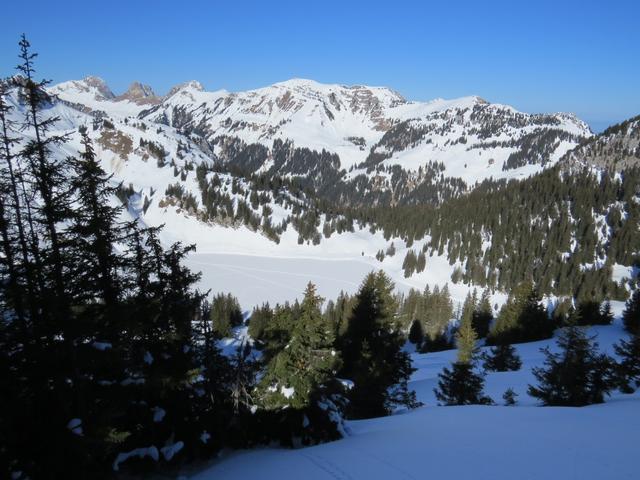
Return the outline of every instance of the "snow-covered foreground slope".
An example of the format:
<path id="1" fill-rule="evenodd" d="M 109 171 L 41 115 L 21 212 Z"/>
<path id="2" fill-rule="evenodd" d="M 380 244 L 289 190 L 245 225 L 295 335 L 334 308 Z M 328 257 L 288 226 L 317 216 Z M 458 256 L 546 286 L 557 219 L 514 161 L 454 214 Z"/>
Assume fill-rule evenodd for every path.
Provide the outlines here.
<path id="1" fill-rule="evenodd" d="M 638 479 L 637 439 L 640 428 L 640 392 L 630 395 L 615 393 L 604 404 L 578 408 L 536 407 L 534 399 L 526 395 L 527 384 L 534 381 L 530 368 L 543 364 L 543 357 L 539 349 L 555 342 L 551 340 L 515 346 L 523 361 L 523 369 L 517 372 L 492 373 L 487 376 L 486 392 L 500 405 L 502 393 L 511 386 L 519 395 L 517 406 L 436 407 L 432 391 L 437 381 L 437 373 L 455 357 L 454 351 L 412 356 L 416 370 L 411 385 L 426 405 L 414 411 L 401 413 L 389 417 L 350 422 L 350 436 L 340 441 L 298 450 L 270 449 L 232 453 L 191 478 L 195 480 L 251 478 L 278 479 L 451 479 L 497 480 L 506 479 Z M 612 354 L 612 345 L 625 335 L 618 322 L 611 326 L 591 328 L 591 334 L 597 334 L 602 350 Z"/>

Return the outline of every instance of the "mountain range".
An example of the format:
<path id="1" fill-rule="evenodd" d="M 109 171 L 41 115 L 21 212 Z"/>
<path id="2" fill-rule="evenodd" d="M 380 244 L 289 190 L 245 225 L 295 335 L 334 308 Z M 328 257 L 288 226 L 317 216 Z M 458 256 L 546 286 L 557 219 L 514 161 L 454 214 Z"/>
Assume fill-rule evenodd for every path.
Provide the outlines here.
<path id="1" fill-rule="evenodd" d="M 362 175 L 382 190 L 398 188 L 386 173 L 397 166 L 416 182 L 434 181 L 434 175 L 419 174 L 420 169 L 431 170 L 431 165 L 438 165 L 438 176 L 458 179 L 469 185 L 487 178 L 509 178 L 526 176 L 556 162 L 562 155 L 592 134 L 587 124 L 570 114 L 526 114 L 504 105 L 490 103 L 476 96 L 447 100 L 438 99 L 428 102 L 410 102 L 393 90 L 382 87 L 327 85 L 310 80 L 295 79 L 251 91 L 232 93 L 225 91 L 206 92 L 200 83 L 193 81 L 173 87 L 165 97 L 158 96 L 147 86 L 134 82 L 124 94 L 115 96 L 103 80 L 96 77 L 88 77 L 83 80 L 60 83 L 50 90 L 62 100 L 91 114 L 122 118 L 134 118 L 173 127 L 184 135 L 196 135 L 208 143 L 211 153 L 228 163 L 240 162 L 251 171 L 282 175 L 304 175 L 315 180 L 315 187 L 324 187 L 323 176 L 335 181 L 350 183 Z M 330 154 L 323 165 L 293 165 L 290 158 L 274 164 L 274 143 L 278 140 L 315 153 L 326 152 Z M 238 157 L 252 145 L 261 145 L 260 157 L 242 161 Z"/>
<path id="2" fill-rule="evenodd" d="M 360 258 L 391 272 L 394 279 L 412 286 L 463 282 L 452 287 L 454 298 L 463 298 L 471 284 L 509 289 L 539 268 L 546 267 L 543 292 L 566 292 L 585 282 L 583 276 L 596 275 L 603 290 L 621 296 L 619 280 L 632 278 L 634 252 L 640 252 L 632 233 L 638 209 L 633 201 L 634 170 L 640 158 L 637 117 L 595 136 L 586 124 L 570 113 L 528 114 L 475 97 L 425 102 L 410 102 L 391 89 L 380 87 L 328 85 L 297 79 L 246 92 L 206 92 L 195 80 L 173 87 L 165 97 L 155 94 L 151 88 L 135 81 L 124 94 L 116 95 L 101 78 L 90 77 L 49 87 L 54 100 L 46 114 L 59 117 L 58 132 L 70 135 L 70 141 L 59 154 L 72 155 L 81 149 L 78 127 L 87 125 L 99 158 L 119 188 L 119 199 L 128 207 L 126 214 L 150 225 L 165 225 L 163 235 L 167 242 L 178 240 L 197 244 L 200 251 L 274 256 Z M 421 251 L 431 257 L 425 272 L 406 263 Z M 611 170 L 611 182 L 628 182 L 622 191 L 596 185 Z M 24 113 L 16 92 L 11 95 L 16 123 Z M 605 188 L 603 197 L 589 200 L 591 189 Z M 571 200 L 572 196 L 591 206 L 590 212 Z M 474 212 L 478 205 L 486 205 L 488 209 Z M 534 266 L 542 255 L 545 265 Z"/>

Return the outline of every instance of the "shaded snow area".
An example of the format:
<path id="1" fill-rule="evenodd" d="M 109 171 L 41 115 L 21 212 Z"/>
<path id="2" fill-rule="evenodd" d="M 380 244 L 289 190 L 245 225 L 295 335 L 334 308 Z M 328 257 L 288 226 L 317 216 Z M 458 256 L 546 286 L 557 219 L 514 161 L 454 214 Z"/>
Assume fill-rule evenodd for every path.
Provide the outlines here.
<path id="1" fill-rule="evenodd" d="M 543 357 L 539 348 L 550 345 L 555 349 L 555 340 L 516 345 L 524 367 L 518 372 L 488 373 L 486 380 L 486 391 L 499 406 L 438 407 L 433 395 L 438 373 L 455 358 L 455 351 L 413 355 L 415 371 L 411 383 L 425 407 L 383 418 L 348 422 L 350 436 L 339 441 L 298 450 L 268 449 L 232 453 L 191 478 L 195 480 L 252 478 L 275 479 L 456 479 L 492 480 L 535 479 L 638 479 L 637 441 L 640 430 L 640 393 L 629 395 L 614 392 L 605 404 L 580 408 L 536 406 L 536 401 L 526 394 L 527 384 L 535 382 L 530 368 L 542 365 Z M 589 333 L 596 335 L 602 351 L 613 354 L 612 345 L 625 335 L 618 321 L 612 326 L 591 328 Z M 502 395 L 508 387 L 518 394 L 516 407 L 502 406 Z"/>

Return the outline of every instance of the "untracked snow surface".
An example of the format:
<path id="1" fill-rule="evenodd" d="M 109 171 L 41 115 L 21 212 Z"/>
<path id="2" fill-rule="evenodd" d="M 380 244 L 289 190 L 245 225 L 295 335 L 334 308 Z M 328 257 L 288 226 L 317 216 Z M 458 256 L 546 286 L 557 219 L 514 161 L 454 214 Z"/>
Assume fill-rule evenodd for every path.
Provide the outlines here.
<path id="1" fill-rule="evenodd" d="M 526 393 L 527 384 L 534 381 L 530 367 L 542 365 L 543 356 L 538 350 L 545 345 L 555 345 L 555 340 L 516 345 L 524 366 L 519 372 L 492 373 L 487 376 L 486 391 L 498 404 L 502 404 L 502 393 L 511 386 L 519 396 L 517 406 L 485 406 L 437 407 L 431 390 L 437 384 L 437 374 L 456 357 L 454 351 L 413 355 L 415 371 L 411 384 L 426 405 L 418 409 L 383 418 L 349 422 L 350 436 L 339 441 L 297 450 L 267 449 L 233 453 L 220 459 L 208 468 L 193 476 L 193 480 L 257 478 L 268 479 L 384 479 L 523 480 L 578 479 L 582 480 L 637 479 L 640 475 L 637 459 L 640 424 L 640 394 L 625 395 L 616 392 L 604 404 L 578 408 L 539 407 Z M 611 327 L 593 327 L 589 333 L 597 335 L 602 350 L 612 354 L 612 344 L 625 335 L 617 322 Z"/>

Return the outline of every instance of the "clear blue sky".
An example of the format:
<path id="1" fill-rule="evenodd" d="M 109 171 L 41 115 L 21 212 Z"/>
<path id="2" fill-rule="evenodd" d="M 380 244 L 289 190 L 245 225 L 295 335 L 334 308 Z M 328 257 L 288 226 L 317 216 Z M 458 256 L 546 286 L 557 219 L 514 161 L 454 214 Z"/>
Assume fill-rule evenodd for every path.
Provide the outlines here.
<path id="1" fill-rule="evenodd" d="M 223 88 L 233 91 L 255 88 L 293 77 L 311 78 L 323 82 L 390 86 L 410 99 L 449 98 L 474 94 L 530 112 L 571 111 L 598 127 L 602 124 L 640 114 L 640 0 L 526 1 L 407 1 L 365 2 L 300 0 L 295 2 L 259 1 L 86 1 L 33 1 L 5 0 L 0 18 L 0 74 L 10 74 L 14 65 L 18 36 L 25 31 L 39 55 L 39 73 L 57 82 L 93 74 L 103 77 L 117 94 L 135 79 L 149 84 L 161 94 L 174 84 L 191 79 L 199 79 L 208 90 Z M 27 4 L 38 11 L 24 11 Z"/>

